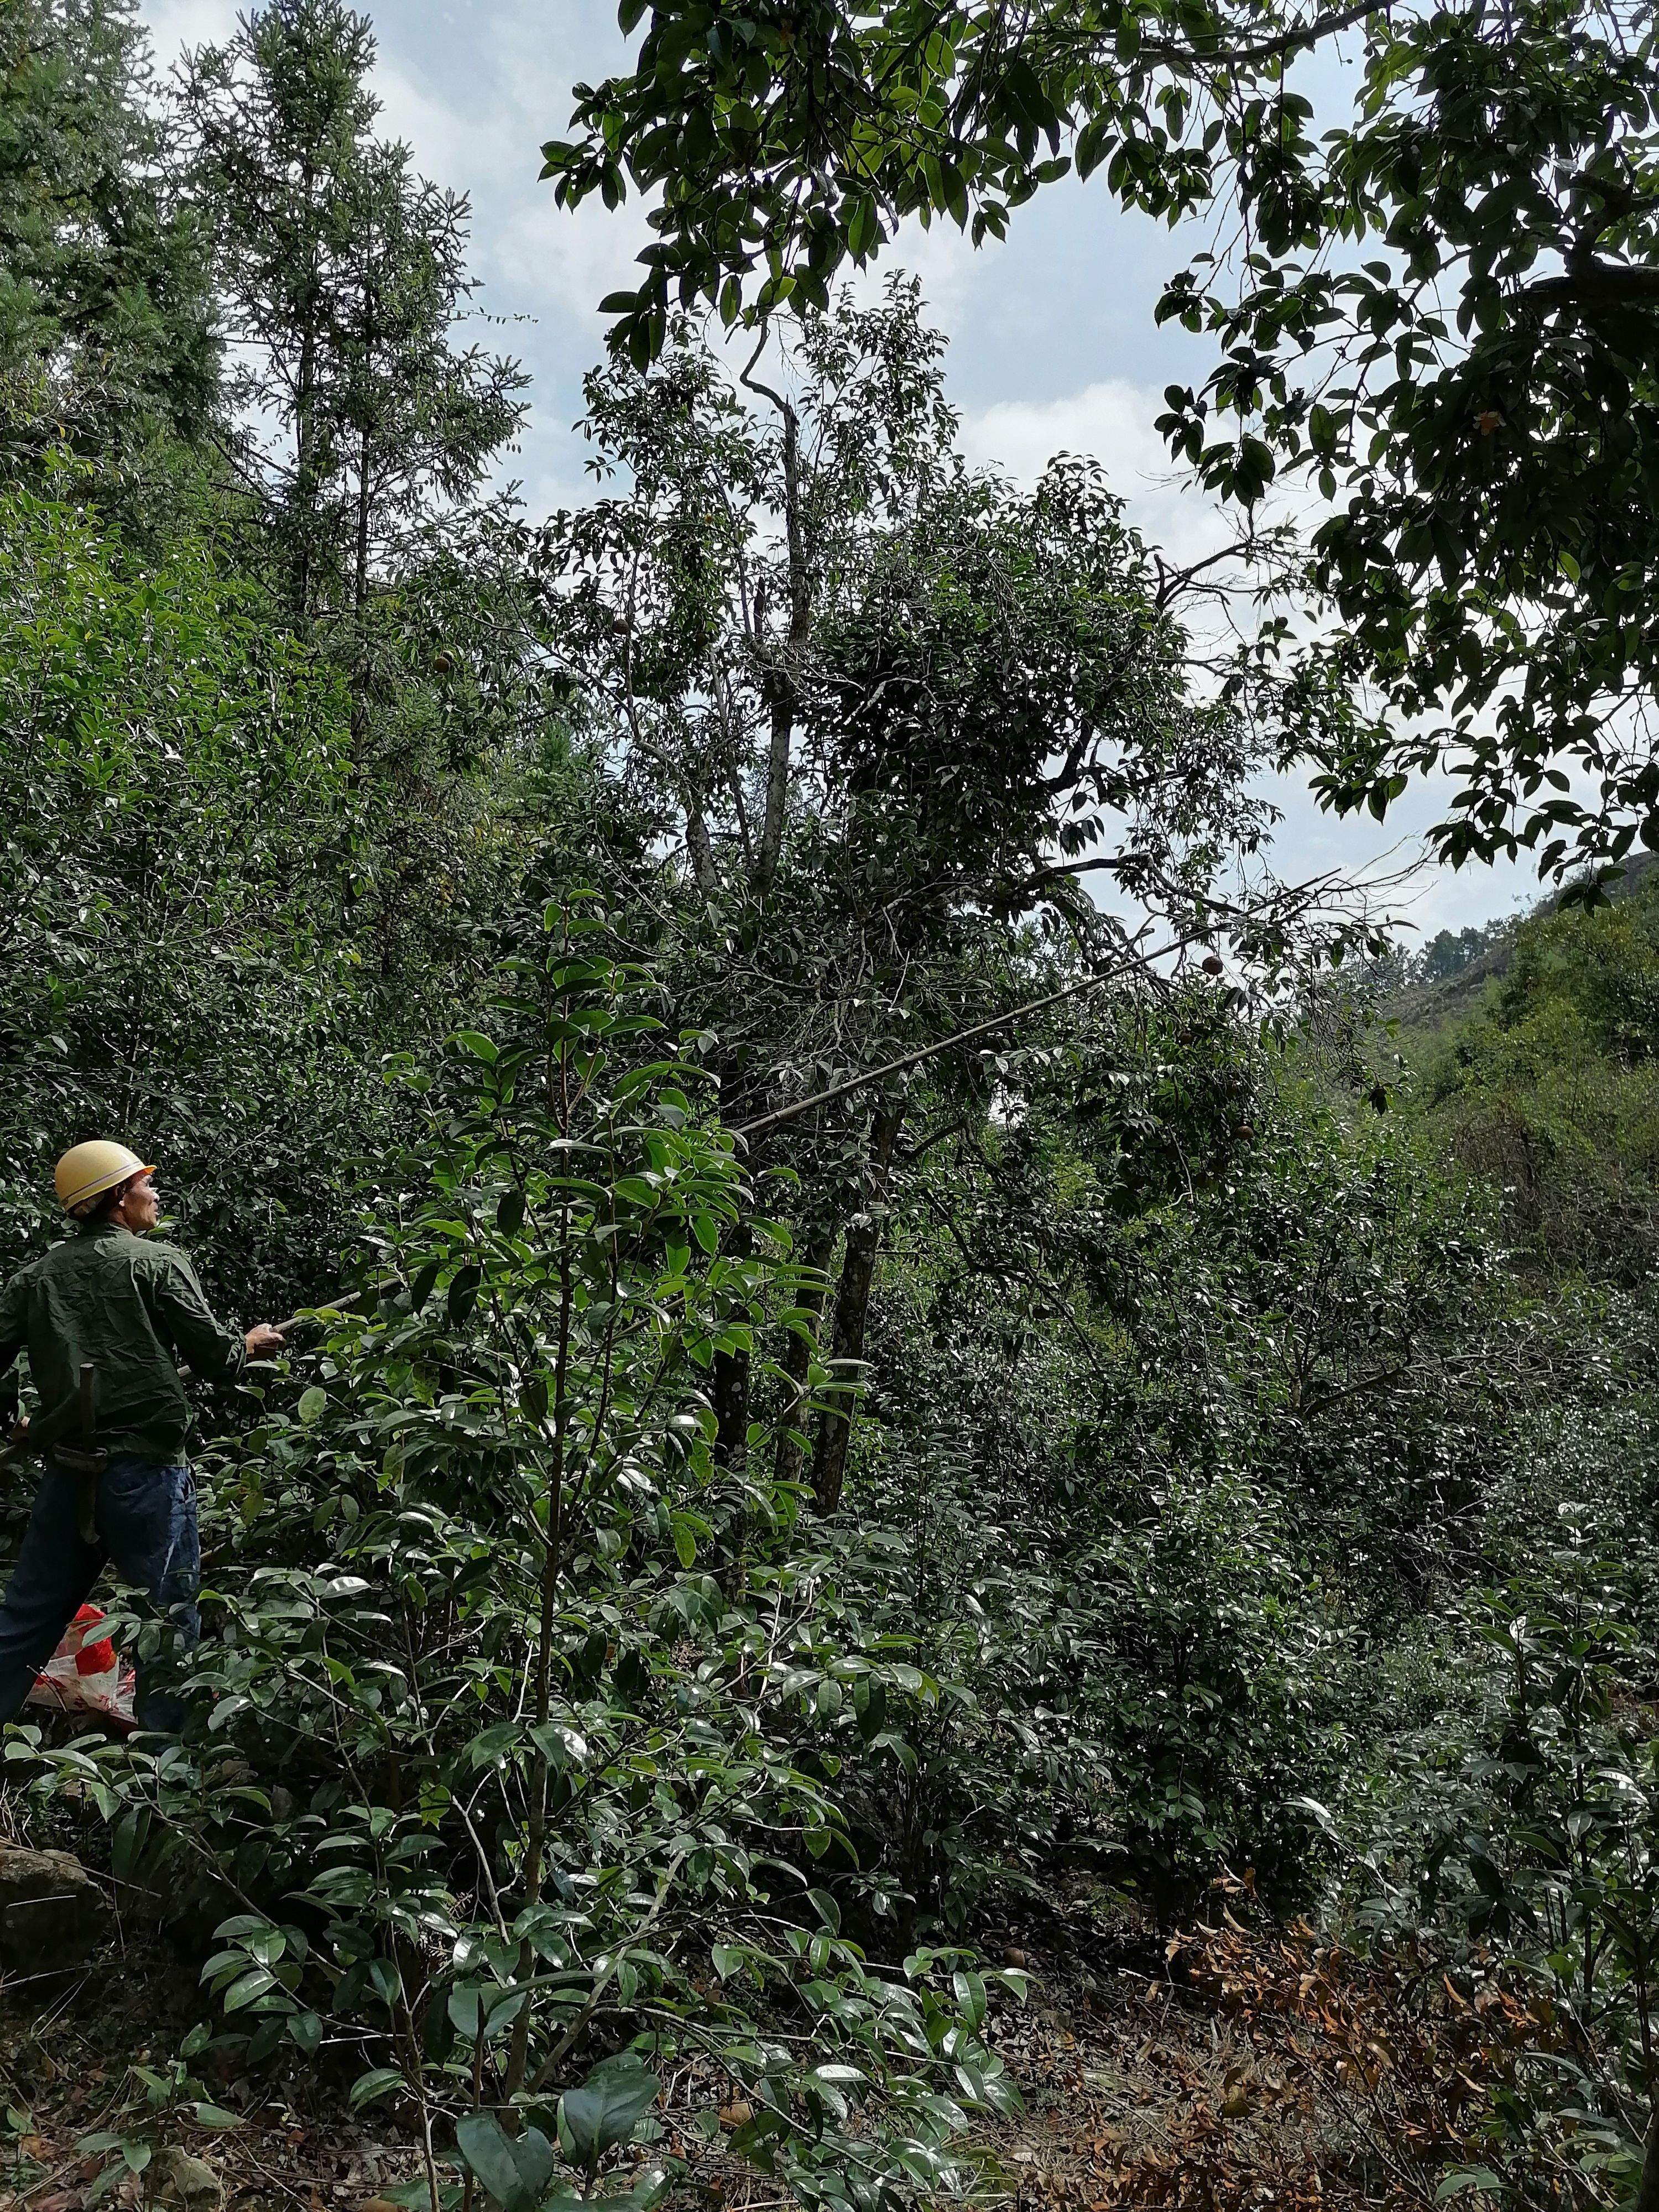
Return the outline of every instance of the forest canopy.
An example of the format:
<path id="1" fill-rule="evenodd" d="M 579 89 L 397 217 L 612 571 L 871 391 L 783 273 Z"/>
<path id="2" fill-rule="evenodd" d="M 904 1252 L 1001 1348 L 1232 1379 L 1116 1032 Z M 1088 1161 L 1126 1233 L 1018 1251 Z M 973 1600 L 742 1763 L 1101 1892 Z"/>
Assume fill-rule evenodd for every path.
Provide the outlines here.
<path id="1" fill-rule="evenodd" d="M 1452 861 L 1533 850 L 1553 873 L 1659 843 L 1659 785 L 1647 714 L 1654 684 L 1652 473 L 1656 231 L 1653 23 L 1645 9 L 1556 0 L 1490 10 L 1482 0 L 1408 12 L 1250 0 L 1052 5 L 1030 11 L 927 0 L 665 0 L 627 3 L 620 19 L 640 39 L 631 70 L 576 93 L 575 133 L 543 149 L 561 203 L 653 198 L 641 283 L 605 301 L 636 362 L 657 356 L 674 310 L 706 300 L 726 323 L 755 323 L 785 302 L 822 310 L 841 270 L 876 260 L 909 219 L 950 221 L 979 242 L 1018 235 L 1021 206 L 1070 173 L 1195 244 L 1170 272 L 1157 314 L 1206 338 L 1214 364 L 1199 387 L 1170 386 L 1160 428 L 1200 480 L 1249 513 L 1277 480 L 1327 503 L 1310 548 L 1312 582 L 1340 621 L 1340 660 L 1387 706 L 1316 752 L 1316 785 L 1331 805 L 1383 812 L 1414 775 L 1448 763 L 1462 783 L 1437 842 Z"/>
<path id="2" fill-rule="evenodd" d="M 73 2157 L 75 2212 L 179 2148 L 378 2129 L 391 2202 L 446 2212 L 713 2201 L 859 2209 L 1015 2200 L 1021 2129 L 1064 2130 L 1077 2203 L 1656 2205 L 1654 1553 L 1659 896 L 1630 852 L 1659 819 L 1638 712 L 1648 694 L 1647 33 L 1562 7 L 1418 17 L 796 4 L 628 9 L 636 70 L 579 96 L 580 135 L 546 156 L 565 199 L 661 188 L 652 256 L 583 392 L 586 501 L 541 515 L 507 489 L 527 378 L 473 337 L 469 205 L 381 129 L 372 25 L 334 0 L 273 0 L 161 76 L 125 0 L 12 0 L 0 13 L 1 1228 L 7 1273 L 54 1243 L 53 1159 L 91 1135 L 137 1146 L 218 1309 L 291 1321 L 286 1352 L 220 1393 L 193 1377 L 204 1584 L 183 1741 L 121 1741 L 33 1709 L 4 1738 L 8 1838 L 76 1852 L 131 1916 L 145 2023 L 88 2113 L 58 2104 L 25 1993 L 6 2122 L 24 2197 Z M 1173 278 L 1165 305 L 1217 341 L 1211 384 L 1168 399 L 1168 434 L 1204 479 L 1249 507 L 1276 470 L 1346 497 L 1291 579 L 1329 622 L 1316 652 L 1268 620 L 1222 655 L 1098 462 L 1060 456 L 1029 485 L 968 459 L 943 337 L 914 278 L 842 283 L 919 210 L 999 234 L 1068 160 L 1158 214 L 1237 202 L 1258 242 L 1246 259 Z M 1616 865 L 1608 896 L 1405 948 L 1340 888 L 1273 883 L 1274 775 L 1377 809 L 1450 747 L 1468 770 L 1446 853 Z M 1362 41 L 1352 127 L 1318 139 L 1290 64 L 1344 27 Z M 118 1591 L 110 1632 L 142 1656 L 164 1630 Z M 10 1460 L 3 1518 L 20 1538 L 31 1479 Z"/>

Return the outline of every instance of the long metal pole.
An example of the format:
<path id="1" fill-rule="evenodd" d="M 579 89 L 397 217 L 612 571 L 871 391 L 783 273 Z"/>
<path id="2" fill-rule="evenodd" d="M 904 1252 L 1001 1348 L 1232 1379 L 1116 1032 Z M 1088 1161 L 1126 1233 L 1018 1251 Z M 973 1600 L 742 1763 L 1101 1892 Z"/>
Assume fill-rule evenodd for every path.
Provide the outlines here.
<path id="1" fill-rule="evenodd" d="M 1196 927 L 1146 955 L 1130 951 L 1121 960 L 1078 981 L 976 1023 L 945 1038 L 918 1048 L 801 1100 L 734 1127 L 730 1133 L 747 1139 L 793 1120 L 819 1106 L 830 1103 L 890 1076 L 905 1072 L 943 1053 L 975 1042 L 1019 1021 L 1108 984 L 1135 965 L 1159 959 L 1211 936 L 1214 924 Z"/>

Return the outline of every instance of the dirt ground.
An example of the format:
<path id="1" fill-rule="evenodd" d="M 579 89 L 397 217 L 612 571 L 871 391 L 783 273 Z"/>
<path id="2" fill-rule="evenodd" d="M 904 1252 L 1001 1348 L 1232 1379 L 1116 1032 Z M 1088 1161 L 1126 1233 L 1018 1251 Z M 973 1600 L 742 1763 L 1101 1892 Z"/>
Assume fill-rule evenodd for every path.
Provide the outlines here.
<path id="1" fill-rule="evenodd" d="M 977 2136 L 978 2203 L 1012 2212 L 1176 2207 L 1209 2212 L 1430 2205 L 1449 2166 L 1464 2163 L 1467 2127 L 1504 2045 L 1537 2038 L 1540 2026 L 1505 2000 L 1466 2006 L 1442 1977 L 1401 1964 L 1386 1973 L 1325 1945 L 1306 1927 L 1275 1928 L 1237 1891 L 1217 1893 L 1205 1918 L 1168 1942 L 1152 1938 L 1110 1902 L 1079 1895 L 1034 1921 L 997 1931 L 994 1948 L 1031 1976 L 1028 2003 L 998 2002 L 990 2030 L 1024 2097 L 1024 2112 Z M 189 1971 L 151 1934 L 125 1926 L 105 1956 L 68 1976 L 0 1986 L 0 2082 L 7 2111 L 0 2148 L 0 2212 L 85 2212 L 95 2202 L 130 2208 L 170 2194 L 191 2211 L 395 2212 L 384 2196 L 417 2170 L 410 2134 L 381 2107 L 350 2118 L 337 2087 L 318 2078 L 255 2082 L 208 2065 L 204 2084 L 235 2127 L 201 2127 L 185 2109 L 146 2114 L 139 2066 L 166 2075 L 182 2036 L 205 2011 Z M 710 2084 L 670 2079 L 663 2145 L 685 2155 L 691 2171 L 672 2202 L 735 2212 L 773 2212 L 789 2200 L 686 2124 L 692 2103 L 708 2104 Z M 119 2147 L 85 2148 L 88 2136 L 152 2140 L 205 2160 L 212 2176 L 134 2172 Z"/>
<path id="2" fill-rule="evenodd" d="M 1468 2163 L 1468 2122 L 1485 2103 L 1495 2045 L 1535 2037 L 1538 2027 L 1507 2001 L 1482 2008 L 1463 2003 L 1437 1971 L 1404 1960 L 1384 1970 L 1346 1954 L 1304 1925 L 1277 1928 L 1239 1890 L 1217 1893 L 1207 1917 L 1164 1944 L 1127 1936 L 1121 1919 L 1083 1900 L 1010 1951 L 1035 1977 L 1030 2005 L 1000 2015 L 997 2042 L 1024 2092 L 1027 2109 L 990 2139 L 982 2186 L 990 2202 L 1022 2208 L 1192 2207 L 1205 2212 L 1430 2205 L 1448 2169 Z"/>

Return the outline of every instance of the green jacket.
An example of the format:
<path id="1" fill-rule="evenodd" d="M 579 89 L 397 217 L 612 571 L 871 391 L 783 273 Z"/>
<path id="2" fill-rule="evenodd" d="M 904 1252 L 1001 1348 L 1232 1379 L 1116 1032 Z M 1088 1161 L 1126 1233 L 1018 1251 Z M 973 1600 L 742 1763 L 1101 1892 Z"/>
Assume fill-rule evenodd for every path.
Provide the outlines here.
<path id="1" fill-rule="evenodd" d="M 208 1380 L 227 1382 L 240 1378 L 247 1363 L 245 1341 L 215 1320 L 190 1261 L 178 1249 L 104 1221 L 92 1223 L 18 1271 L 0 1291 L 0 1376 L 26 1348 L 43 1424 L 69 1443 L 78 1443 L 78 1424 L 73 1410 L 82 1362 L 91 1361 L 96 1370 L 96 1440 L 98 1447 L 161 1462 L 179 1459 L 191 1415 L 173 1353 Z"/>

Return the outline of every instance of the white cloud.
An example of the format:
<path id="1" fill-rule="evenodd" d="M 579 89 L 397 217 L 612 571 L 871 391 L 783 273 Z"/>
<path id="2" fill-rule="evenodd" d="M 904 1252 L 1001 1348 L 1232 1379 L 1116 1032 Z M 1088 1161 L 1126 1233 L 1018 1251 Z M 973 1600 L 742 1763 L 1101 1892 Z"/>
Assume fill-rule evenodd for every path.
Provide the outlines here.
<path id="1" fill-rule="evenodd" d="M 149 0 L 141 11 L 149 31 L 161 73 L 166 74 L 182 51 L 209 44 L 223 44 L 234 30 L 239 12 L 236 0 Z"/>
<path id="2" fill-rule="evenodd" d="M 607 319 L 598 316 L 598 301 L 614 289 L 635 289 L 642 275 L 635 258 L 649 237 L 644 207 L 636 201 L 613 214 L 592 200 L 573 212 L 558 208 L 548 186 L 541 201 L 516 207 L 491 239 L 487 257 L 493 274 L 513 293 L 537 298 L 561 309 L 569 318 L 592 324 L 592 351 L 597 359 Z"/>
<path id="3" fill-rule="evenodd" d="M 404 141 L 411 149 L 420 172 L 438 182 L 477 196 L 481 190 L 492 191 L 511 185 L 524 150 L 514 131 L 482 131 L 462 106 L 441 99 L 397 64 L 381 56 L 374 75 L 373 86 L 383 106 L 375 126 L 377 136 Z"/>
<path id="4" fill-rule="evenodd" d="M 1092 458 L 1101 462 L 1112 489 L 1126 501 L 1129 519 L 1152 543 L 1177 563 L 1198 559 L 1225 542 L 1231 532 L 1214 502 L 1176 472 L 1153 423 L 1164 404 L 1161 392 L 1121 378 L 1093 382 L 1074 394 L 1039 403 L 1000 401 L 964 416 L 963 442 L 971 461 L 999 466 L 1019 484 L 1034 484 L 1052 458 L 1062 453 Z"/>
<path id="5" fill-rule="evenodd" d="M 930 321 L 937 327 L 957 326 L 967 307 L 980 270 L 981 256 L 953 223 L 941 217 L 925 228 L 917 217 L 905 219 L 894 240 L 874 262 L 861 269 L 848 262 L 837 283 L 845 282 L 860 306 L 878 305 L 890 277 L 899 272 L 920 281 Z"/>

